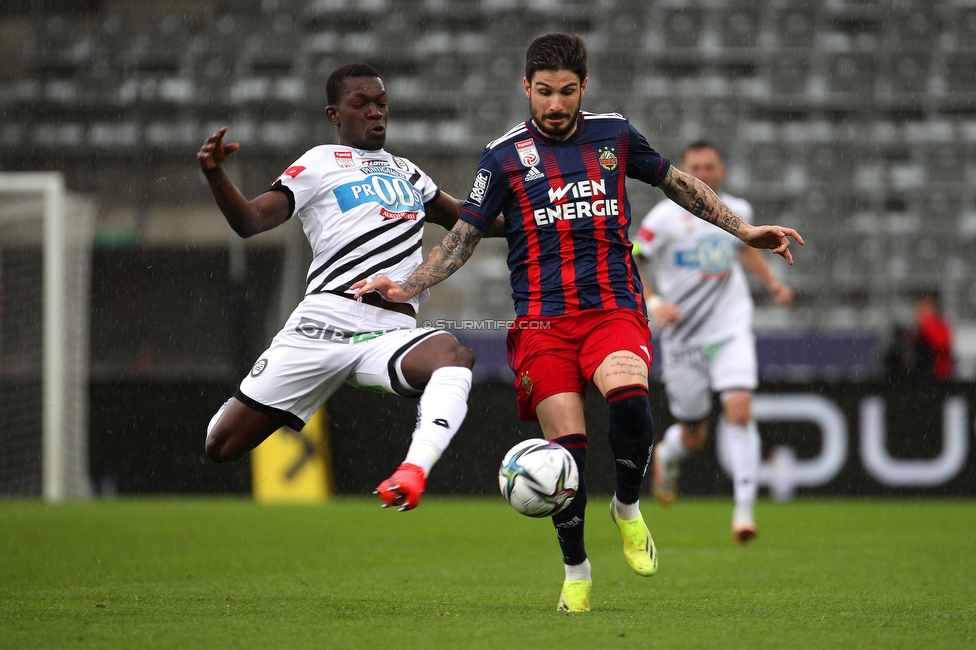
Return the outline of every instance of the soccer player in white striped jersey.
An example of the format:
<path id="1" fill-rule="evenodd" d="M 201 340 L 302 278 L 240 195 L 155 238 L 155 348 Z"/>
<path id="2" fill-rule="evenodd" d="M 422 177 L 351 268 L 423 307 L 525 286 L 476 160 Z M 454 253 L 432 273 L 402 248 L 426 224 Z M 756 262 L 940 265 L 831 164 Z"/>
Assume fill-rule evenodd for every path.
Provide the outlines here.
<path id="1" fill-rule="evenodd" d="M 217 412 L 208 427 L 206 454 L 217 463 L 239 459 L 284 424 L 298 431 L 343 382 L 364 389 L 419 397 L 417 424 L 403 464 L 376 489 L 384 504 L 408 511 L 418 505 L 430 470 L 450 442 L 466 415 L 475 355 L 446 331 L 416 327 L 416 311 L 426 294 L 405 303 L 390 303 L 374 292 L 356 300 L 349 284 L 365 276 L 386 275 L 404 281 L 421 262 L 424 222 L 432 222 L 451 229 L 460 213 L 460 202 L 442 191 L 413 163 L 383 150 L 389 113 L 385 85 L 376 70 L 364 64 L 350 64 L 337 69 L 328 79 L 326 117 L 337 128 L 338 144 L 315 146 L 288 167 L 266 192 L 248 201 L 233 183 L 221 164 L 241 145 L 223 142 L 226 126 L 207 139 L 196 156 L 218 206 L 232 229 L 244 238 L 275 228 L 293 216 L 300 219 L 313 253 L 305 297 L 232 396 Z"/>
<path id="2" fill-rule="evenodd" d="M 702 449 L 708 437 L 713 391 L 719 392 L 722 406 L 718 438 L 732 467 L 735 507 L 733 513 L 733 542 L 740 545 L 757 535 L 754 513 L 762 443 L 751 410 L 752 394 L 759 382 L 752 324 L 753 304 L 743 267 L 758 278 L 768 289 L 779 306 L 792 305 L 793 289 L 776 278 L 761 251 L 746 246 L 728 233 L 692 216 L 670 200 L 655 206 L 642 221 L 638 235 L 641 257 L 653 259 L 653 278 L 658 290 L 656 294 L 648 281 L 644 284 L 649 314 L 662 329 L 663 375 L 670 411 L 678 422 L 666 430 L 662 440 L 655 445 L 653 464 L 653 496 L 666 507 L 676 499 L 680 463 L 691 454 Z M 702 140 L 689 145 L 682 154 L 682 169 L 705 183 L 747 223 L 752 220 L 752 207 L 747 201 L 720 192 L 726 172 L 720 151 L 713 143 Z"/>

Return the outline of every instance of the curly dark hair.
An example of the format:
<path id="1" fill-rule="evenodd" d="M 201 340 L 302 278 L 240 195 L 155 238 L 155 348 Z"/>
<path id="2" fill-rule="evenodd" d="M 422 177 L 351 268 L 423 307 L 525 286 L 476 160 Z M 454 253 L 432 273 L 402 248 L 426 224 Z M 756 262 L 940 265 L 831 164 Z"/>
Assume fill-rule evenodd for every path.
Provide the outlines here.
<path id="1" fill-rule="evenodd" d="M 333 106 L 337 106 L 340 100 L 340 87 L 347 78 L 368 77 L 380 78 L 380 74 L 372 67 L 364 63 L 350 63 L 339 68 L 332 72 L 328 78 L 326 88 L 328 105 Z"/>

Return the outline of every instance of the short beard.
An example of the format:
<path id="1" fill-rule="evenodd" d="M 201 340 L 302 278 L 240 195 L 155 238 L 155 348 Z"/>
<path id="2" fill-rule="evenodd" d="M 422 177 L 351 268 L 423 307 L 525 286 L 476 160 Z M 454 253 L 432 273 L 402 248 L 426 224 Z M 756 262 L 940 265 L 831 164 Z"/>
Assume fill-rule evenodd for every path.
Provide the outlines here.
<path id="1" fill-rule="evenodd" d="M 560 139 L 574 130 L 578 122 L 579 116 L 580 106 L 578 105 L 573 113 L 572 117 L 565 126 L 555 131 L 546 130 L 543 124 L 544 122 L 541 118 L 536 120 L 533 114 L 533 120 L 540 132 L 544 135 L 553 139 Z M 531 113 L 531 104 L 530 106 L 530 115 Z"/>

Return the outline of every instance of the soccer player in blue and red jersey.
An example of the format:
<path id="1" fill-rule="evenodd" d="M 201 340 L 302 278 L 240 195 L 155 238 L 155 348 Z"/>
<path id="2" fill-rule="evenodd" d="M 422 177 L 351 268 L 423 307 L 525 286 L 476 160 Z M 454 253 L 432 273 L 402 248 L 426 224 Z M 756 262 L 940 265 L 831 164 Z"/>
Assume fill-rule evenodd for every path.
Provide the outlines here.
<path id="1" fill-rule="evenodd" d="M 534 39 L 527 52 L 524 84 L 532 118 L 487 145 L 459 221 L 408 280 L 398 284 L 383 276 L 353 284 L 357 297 L 375 289 L 388 300 L 400 302 L 445 279 L 464 263 L 500 213 L 503 217 L 509 249 L 508 262 L 517 318 L 508 336 L 509 361 L 515 373 L 520 419 L 538 420 L 545 436 L 569 449 L 579 467 L 580 486 L 572 504 L 552 518 L 564 559 L 565 580 L 557 609 L 565 611 L 589 611 L 592 576 L 584 545 L 586 434 L 583 406 L 586 387 L 591 381 L 607 400 L 609 411 L 608 436 L 615 460 L 616 490 L 609 511 L 620 532 L 626 561 L 639 576 L 652 576 L 657 570 L 657 552 L 639 509 L 639 494 L 655 436 L 648 395 L 648 370 L 651 364 L 650 335 L 642 287 L 628 234 L 632 219 L 625 189 L 626 176 L 652 184 L 692 214 L 725 229 L 752 247 L 772 249 L 792 263 L 788 237 L 803 241 L 794 230 L 777 226 L 754 227 L 741 220 L 701 181 L 671 166 L 622 115 L 581 112 L 581 102 L 587 87 L 587 54 L 584 42 L 576 35 L 551 34 Z"/>

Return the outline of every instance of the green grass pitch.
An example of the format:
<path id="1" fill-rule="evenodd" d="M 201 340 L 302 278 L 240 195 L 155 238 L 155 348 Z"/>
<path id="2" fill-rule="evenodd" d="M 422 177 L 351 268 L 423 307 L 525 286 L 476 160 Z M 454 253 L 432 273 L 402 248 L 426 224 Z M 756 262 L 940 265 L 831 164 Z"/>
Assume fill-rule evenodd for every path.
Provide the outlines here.
<path id="1" fill-rule="evenodd" d="M 0 500 L 0 648 L 379 648 L 390 650 L 457 648 L 722 648 L 976 648 L 976 508 L 971 500 L 801 500 L 786 504 L 759 502 L 760 537 L 746 548 L 730 544 L 730 500 L 682 500 L 666 511 L 645 500 L 644 512 L 661 554 L 658 575 L 640 579 L 625 566 L 605 498 L 590 497 L 587 525 L 588 549 L 594 572 L 592 611 L 581 615 L 555 612 L 563 572 L 551 523 L 517 516 L 500 498 L 431 498 L 409 514 L 380 509 L 374 500 L 341 497 L 321 506 L 262 506 L 243 499 L 133 499 L 52 506 L 32 501 Z"/>

